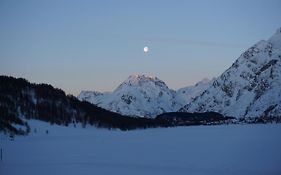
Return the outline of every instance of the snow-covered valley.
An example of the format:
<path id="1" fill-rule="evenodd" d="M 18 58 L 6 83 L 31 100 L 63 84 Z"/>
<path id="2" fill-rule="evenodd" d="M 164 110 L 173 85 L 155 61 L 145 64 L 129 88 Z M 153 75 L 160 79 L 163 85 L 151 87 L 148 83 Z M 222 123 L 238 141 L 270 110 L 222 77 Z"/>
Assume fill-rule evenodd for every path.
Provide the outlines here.
<path id="1" fill-rule="evenodd" d="M 176 174 L 217 175 L 234 174 L 247 175 L 251 174 L 260 175 L 268 175 L 281 174 L 281 154 L 280 150 L 281 144 L 281 137 L 277 134 L 281 132 L 281 124 L 233 125 L 183 127 L 160 129 L 153 129 L 139 130 L 124 132 L 117 130 L 110 131 L 93 127 L 79 128 L 59 126 L 33 120 L 29 123 L 31 127 L 31 133 L 27 136 L 18 136 L 12 141 L 5 136 L 1 134 L 1 146 L 3 149 L 3 159 L 0 163 L 0 175 L 37 174 L 47 175 L 76 174 L 112 174 L 116 175 L 147 174 Z"/>

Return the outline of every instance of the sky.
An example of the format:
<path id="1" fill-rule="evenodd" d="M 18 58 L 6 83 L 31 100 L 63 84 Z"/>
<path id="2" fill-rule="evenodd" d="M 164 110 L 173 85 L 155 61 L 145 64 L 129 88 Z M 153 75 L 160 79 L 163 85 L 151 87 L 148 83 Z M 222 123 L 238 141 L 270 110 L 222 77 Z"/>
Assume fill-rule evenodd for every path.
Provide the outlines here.
<path id="1" fill-rule="evenodd" d="M 99 0 L 93 1 L 81 0 L 50 0 L 46 1 L 40 0 L 0 0 L 0 74 L 25 78 L 32 82 L 41 83 L 47 83 L 64 90 L 68 93 L 76 95 L 82 90 L 112 91 L 131 74 L 143 74 L 151 76 L 156 76 L 162 80 L 171 88 L 175 90 L 185 86 L 191 85 L 204 78 L 212 78 L 218 76 L 224 71 L 248 48 L 260 40 L 269 38 L 281 25 L 281 0 L 188 0 L 184 1 L 178 0 L 144 0 L 140 1 L 124 0 Z M 149 47 L 149 53 L 142 52 L 145 46 Z"/>

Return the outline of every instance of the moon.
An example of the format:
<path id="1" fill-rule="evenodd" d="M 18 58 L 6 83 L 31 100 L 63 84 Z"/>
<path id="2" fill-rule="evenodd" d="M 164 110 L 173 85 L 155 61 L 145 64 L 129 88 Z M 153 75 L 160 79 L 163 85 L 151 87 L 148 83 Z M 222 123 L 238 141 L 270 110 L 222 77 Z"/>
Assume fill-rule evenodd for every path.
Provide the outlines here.
<path id="1" fill-rule="evenodd" d="M 146 45 L 143 49 L 144 53 L 146 53 L 150 50 L 149 49 Z"/>

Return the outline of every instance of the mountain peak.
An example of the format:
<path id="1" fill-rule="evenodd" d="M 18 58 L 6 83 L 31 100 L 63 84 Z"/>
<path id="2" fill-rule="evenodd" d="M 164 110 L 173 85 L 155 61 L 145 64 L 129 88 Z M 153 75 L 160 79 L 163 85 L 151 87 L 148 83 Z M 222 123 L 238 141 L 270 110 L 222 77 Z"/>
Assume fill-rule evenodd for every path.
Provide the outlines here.
<path id="1" fill-rule="evenodd" d="M 149 86 L 153 85 L 161 87 L 165 89 L 169 89 L 168 87 L 163 81 L 156 77 L 144 75 L 145 74 L 134 74 L 132 75 L 131 75 L 122 83 L 117 87 L 115 91 L 117 91 L 123 88 L 124 87 L 138 87 Z"/>
<path id="2" fill-rule="evenodd" d="M 148 80 L 155 81 L 155 80 L 159 81 L 160 80 L 156 77 L 152 76 L 148 76 L 144 74 L 133 74 L 131 75 L 127 78 L 128 79 L 124 81 L 133 81 Z"/>
<path id="3" fill-rule="evenodd" d="M 126 115 L 133 116 L 140 116 L 153 117 L 164 112 L 171 112 L 176 110 L 183 106 L 175 101 L 176 92 L 168 88 L 168 86 L 161 80 L 156 77 L 144 75 L 145 74 L 132 74 L 112 92 L 110 94 L 102 95 L 96 95 L 97 93 L 95 92 L 91 94 L 86 93 L 82 93 L 78 96 L 80 100 L 86 100 L 99 106 L 112 111 Z"/>

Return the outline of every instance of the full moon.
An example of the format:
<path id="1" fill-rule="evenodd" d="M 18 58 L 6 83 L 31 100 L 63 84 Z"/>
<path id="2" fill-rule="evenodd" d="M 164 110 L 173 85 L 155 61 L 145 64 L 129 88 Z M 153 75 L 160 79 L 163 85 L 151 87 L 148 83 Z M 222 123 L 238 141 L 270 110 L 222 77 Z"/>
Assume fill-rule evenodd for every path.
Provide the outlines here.
<path id="1" fill-rule="evenodd" d="M 150 50 L 149 49 L 146 45 L 143 49 L 145 54 L 146 53 Z"/>

